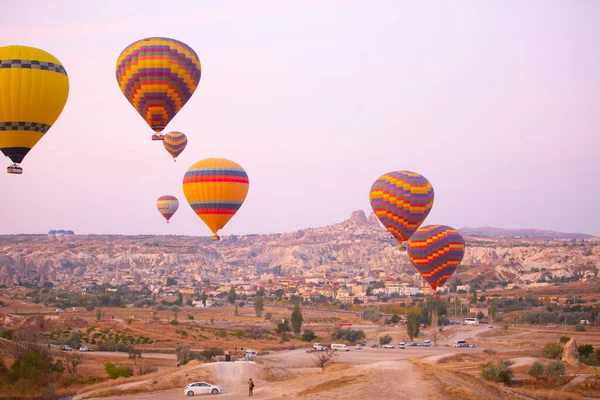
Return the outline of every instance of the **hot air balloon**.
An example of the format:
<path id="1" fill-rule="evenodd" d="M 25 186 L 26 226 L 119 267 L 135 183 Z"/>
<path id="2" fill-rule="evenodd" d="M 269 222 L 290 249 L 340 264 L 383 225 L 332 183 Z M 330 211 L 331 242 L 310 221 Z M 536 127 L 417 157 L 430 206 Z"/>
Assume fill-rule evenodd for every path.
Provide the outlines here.
<path id="1" fill-rule="evenodd" d="M 156 203 L 157 208 L 161 215 L 166 219 L 168 224 L 170 219 L 178 209 L 179 205 L 178 199 L 175 196 L 166 195 L 159 198 Z"/>
<path id="2" fill-rule="evenodd" d="M 198 162 L 192 165 L 184 175 L 183 184 L 184 194 L 191 207 L 213 233 L 212 240 L 220 240 L 216 233 L 225 226 L 242 205 L 248 193 L 249 181 L 246 171 L 237 163 L 224 159 L 209 158 Z"/>
<path id="3" fill-rule="evenodd" d="M 56 240 L 55 234 L 56 236 L 56 231 L 54 230 L 49 230 L 47 234 L 50 239 L 52 240 Z"/>
<path id="4" fill-rule="evenodd" d="M 66 103 L 69 90 L 69 80 L 65 69 L 58 59 L 43 50 L 31 47 L 13 45 L 0 48 L 0 105 L 0 149 L 4 155 L 10 158 L 14 164 L 8 167 L 7 173 L 22 174 L 22 169 L 19 165 L 34 146 L 49 130 L 61 113 Z"/>
<path id="5" fill-rule="evenodd" d="M 421 175 L 410 171 L 395 171 L 380 176 L 371 187 L 370 196 L 370 201 L 374 212 L 380 221 L 400 244 L 408 240 L 424 221 L 433 206 L 434 196 L 433 187 L 427 179 Z"/>
<path id="6" fill-rule="evenodd" d="M 187 144 L 187 138 L 185 134 L 181 132 L 174 131 L 166 134 L 164 138 L 163 144 L 168 153 L 173 157 L 174 161 L 176 161 L 176 158 L 182 153 L 185 148 Z"/>
<path id="7" fill-rule="evenodd" d="M 66 230 L 64 234 L 64 238 L 68 241 L 70 242 L 74 240 L 74 232 L 71 230 Z"/>
<path id="8" fill-rule="evenodd" d="M 422 227 L 416 231 L 408 241 L 408 254 L 409 258 L 420 274 L 431 286 L 434 291 L 439 287 L 443 286 L 455 271 L 463 258 L 465 249 L 465 242 L 463 238 L 456 229 L 442 225 L 431 225 Z"/>
<path id="9" fill-rule="evenodd" d="M 57 230 L 55 234 L 56 239 L 60 242 L 62 242 L 64 239 L 65 231 L 63 230 Z"/>
<path id="10" fill-rule="evenodd" d="M 186 44 L 173 39 L 157 37 L 140 39 L 129 46 L 119 55 L 116 66 L 116 78 L 121 90 L 129 102 L 156 133 L 160 133 L 183 107 L 194 93 L 199 83 L 201 75 L 201 66 L 199 58 L 193 49 Z M 165 136 L 154 134 L 152 140 L 163 140 Z"/>

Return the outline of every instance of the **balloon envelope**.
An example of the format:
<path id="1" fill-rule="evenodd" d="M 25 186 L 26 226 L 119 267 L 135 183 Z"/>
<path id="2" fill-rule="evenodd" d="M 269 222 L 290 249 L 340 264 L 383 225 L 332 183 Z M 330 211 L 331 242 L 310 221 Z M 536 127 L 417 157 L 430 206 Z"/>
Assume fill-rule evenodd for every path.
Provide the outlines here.
<path id="1" fill-rule="evenodd" d="M 201 66 L 199 58 L 193 49 L 185 43 L 173 39 L 157 37 L 140 39 L 129 46 L 119 55 L 116 66 L 116 76 L 120 89 L 130 103 L 155 132 L 161 132 L 189 100 L 195 91 L 199 83 L 201 74 Z"/>
<path id="2" fill-rule="evenodd" d="M 63 230 L 57 230 L 55 234 L 56 239 L 60 242 L 61 241 L 64 239 L 65 231 Z"/>
<path id="3" fill-rule="evenodd" d="M 400 244 L 410 238 L 423 222 L 432 208 L 434 200 L 434 190 L 429 181 L 421 175 L 410 171 L 394 171 L 381 176 L 373 183 L 370 193 L 370 200 L 373 210 L 380 221 Z"/>
<path id="4" fill-rule="evenodd" d="M 21 163 L 27 154 L 48 131 L 60 115 L 66 103 L 69 90 L 69 80 L 65 69 L 58 59 L 43 50 L 26 46 L 6 46 L 0 48 L 0 105 L 0 150 L 15 163 Z"/>
<path id="5" fill-rule="evenodd" d="M 247 195 L 249 187 L 249 180 L 246 171 L 237 163 L 224 159 L 210 158 L 198 162 L 192 165 L 184 175 L 183 184 L 184 195 L 194 211 L 212 231 L 214 240 L 218 240 L 217 232 L 225 226 L 242 205 Z"/>
<path id="6" fill-rule="evenodd" d="M 408 241 L 408 252 L 409 258 L 420 274 L 431 286 L 435 290 L 446 282 L 456 270 L 463 258 L 465 249 L 465 241 L 458 231 L 453 228 L 442 225 L 433 225 L 423 227 L 417 230 Z"/>
<path id="7" fill-rule="evenodd" d="M 181 154 L 187 145 L 187 138 L 185 134 L 181 132 L 177 132 L 173 131 L 175 132 L 170 132 L 165 135 L 163 142 L 163 144 L 168 153 L 175 159 Z"/>
<path id="8" fill-rule="evenodd" d="M 168 223 L 171 218 L 178 209 L 179 205 L 179 200 L 175 197 L 170 195 L 166 195 L 159 198 L 156 203 L 157 208 L 161 215 L 166 219 Z"/>

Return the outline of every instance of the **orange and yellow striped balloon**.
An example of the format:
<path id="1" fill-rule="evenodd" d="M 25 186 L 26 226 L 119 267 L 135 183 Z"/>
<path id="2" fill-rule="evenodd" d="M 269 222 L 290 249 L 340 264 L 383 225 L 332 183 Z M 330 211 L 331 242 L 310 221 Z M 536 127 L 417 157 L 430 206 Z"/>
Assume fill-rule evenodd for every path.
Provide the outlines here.
<path id="1" fill-rule="evenodd" d="M 183 184 L 184 194 L 191 207 L 213 233 L 213 240 L 220 240 L 216 233 L 225 226 L 242 205 L 247 195 L 249 187 L 249 180 L 246 171 L 238 164 L 230 160 L 215 158 L 210 158 L 198 162 L 192 165 L 184 175 Z"/>

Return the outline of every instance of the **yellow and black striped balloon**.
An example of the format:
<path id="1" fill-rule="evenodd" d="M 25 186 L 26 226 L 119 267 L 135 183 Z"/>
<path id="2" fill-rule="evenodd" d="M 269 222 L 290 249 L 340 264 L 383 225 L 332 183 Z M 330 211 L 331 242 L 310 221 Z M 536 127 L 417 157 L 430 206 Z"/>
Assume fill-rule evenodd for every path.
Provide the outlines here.
<path id="1" fill-rule="evenodd" d="M 21 163 L 26 155 L 45 134 L 59 117 L 66 103 L 69 90 L 69 80 L 65 69 L 58 59 L 45 51 L 32 47 L 12 45 L 0 48 L 0 150 L 15 163 Z"/>

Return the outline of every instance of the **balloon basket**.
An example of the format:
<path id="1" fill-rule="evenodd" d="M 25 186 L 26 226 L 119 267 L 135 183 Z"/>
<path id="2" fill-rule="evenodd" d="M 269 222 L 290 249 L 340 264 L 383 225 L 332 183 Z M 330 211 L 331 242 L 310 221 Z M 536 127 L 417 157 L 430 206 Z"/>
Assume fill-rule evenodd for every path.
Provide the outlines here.
<path id="1" fill-rule="evenodd" d="M 211 239 L 213 240 L 211 241 L 220 241 L 220 237 L 216 235 L 213 235 Z"/>
<path id="2" fill-rule="evenodd" d="M 164 135 L 152 135 L 152 140 L 155 141 L 163 141 L 164 139 Z"/>
<path id="3" fill-rule="evenodd" d="M 7 168 L 7 173 L 12 174 L 21 174 L 23 173 L 23 169 L 18 165 L 17 164 L 13 164 Z"/>

